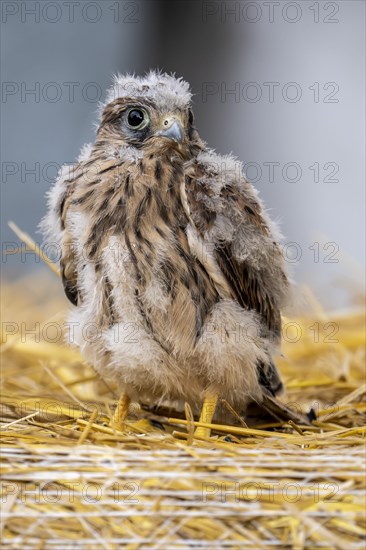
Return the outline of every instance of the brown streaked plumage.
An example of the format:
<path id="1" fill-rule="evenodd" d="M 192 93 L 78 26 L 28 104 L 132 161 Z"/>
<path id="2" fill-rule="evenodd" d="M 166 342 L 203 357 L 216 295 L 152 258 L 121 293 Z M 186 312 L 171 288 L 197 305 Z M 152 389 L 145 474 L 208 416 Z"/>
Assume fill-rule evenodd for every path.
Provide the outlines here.
<path id="1" fill-rule="evenodd" d="M 222 397 L 242 411 L 250 399 L 259 401 L 278 392 L 282 385 L 271 357 L 280 343 L 281 323 L 280 311 L 287 298 L 289 285 L 278 243 L 277 231 L 265 213 L 256 192 L 243 174 L 241 163 L 234 158 L 215 155 L 200 138 L 194 126 L 188 84 L 171 76 L 151 73 L 144 78 L 118 77 L 103 109 L 95 143 L 86 148 L 71 173 L 62 173 L 50 194 L 50 208 L 45 223 L 49 236 L 60 243 L 62 276 L 66 294 L 73 305 L 71 320 L 76 323 L 76 343 L 102 376 L 113 376 L 118 380 L 124 393 L 123 408 L 130 399 L 154 403 L 164 400 L 187 401 L 196 406 L 205 396 Z M 89 339 L 84 328 L 93 322 L 98 330 L 98 338 Z"/>

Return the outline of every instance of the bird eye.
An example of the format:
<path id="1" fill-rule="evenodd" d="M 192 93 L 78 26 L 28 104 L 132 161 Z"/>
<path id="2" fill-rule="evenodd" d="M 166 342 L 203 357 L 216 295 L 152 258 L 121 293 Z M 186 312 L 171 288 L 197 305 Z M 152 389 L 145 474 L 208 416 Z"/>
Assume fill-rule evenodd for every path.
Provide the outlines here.
<path id="1" fill-rule="evenodd" d="M 136 129 L 140 129 L 147 124 L 148 120 L 147 113 L 141 109 L 135 108 L 133 108 L 128 112 L 127 117 L 127 123 L 130 128 Z"/>

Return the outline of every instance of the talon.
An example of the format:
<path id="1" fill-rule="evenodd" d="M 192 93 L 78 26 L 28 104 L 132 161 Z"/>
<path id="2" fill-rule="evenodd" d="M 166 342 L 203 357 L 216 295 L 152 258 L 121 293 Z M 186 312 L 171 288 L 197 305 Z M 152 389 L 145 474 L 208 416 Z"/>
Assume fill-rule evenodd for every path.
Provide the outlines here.
<path id="1" fill-rule="evenodd" d="M 149 433 L 154 431 L 159 427 L 159 431 L 165 429 L 161 423 L 155 420 L 143 419 L 136 421 L 132 421 L 130 422 L 126 420 L 128 415 L 131 400 L 127 394 L 122 393 L 115 410 L 112 421 L 110 423 L 110 427 L 122 432 L 145 433 Z"/>
<path id="2" fill-rule="evenodd" d="M 165 431 L 165 427 L 158 421 L 156 420 L 151 419 L 153 420 L 150 420 L 151 425 L 154 427 L 158 428 L 163 431 Z"/>

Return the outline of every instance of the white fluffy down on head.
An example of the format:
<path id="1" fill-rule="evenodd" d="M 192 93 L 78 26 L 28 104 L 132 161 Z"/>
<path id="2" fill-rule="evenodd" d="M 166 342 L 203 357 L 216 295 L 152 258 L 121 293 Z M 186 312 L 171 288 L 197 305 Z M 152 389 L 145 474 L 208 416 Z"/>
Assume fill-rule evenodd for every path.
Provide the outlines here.
<path id="1" fill-rule="evenodd" d="M 116 75 L 114 78 L 114 84 L 107 92 L 106 101 L 103 107 L 116 99 L 125 97 L 133 99 L 147 99 L 153 101 L 157 107 L 172 110 L 176 108 L 181 109 L 187 108 L 190 103 L 192 96 L 190 89 L 189 84 L 181 78 L 177 78 L 173 75 L 152 71 L 143 77 L 138 77 L 129 74 L 125 75 Z"/>

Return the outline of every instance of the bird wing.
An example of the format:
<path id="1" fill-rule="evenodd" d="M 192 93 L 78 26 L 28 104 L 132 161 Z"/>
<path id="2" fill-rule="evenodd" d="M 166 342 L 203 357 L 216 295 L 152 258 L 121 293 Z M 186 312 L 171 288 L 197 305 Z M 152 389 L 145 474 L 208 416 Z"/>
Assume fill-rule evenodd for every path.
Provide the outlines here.
<path id="1" fill-rule="evenodd" d="M 55 183 L 48 193 L 48 211 L 40 226 L 42 232 L 46 243 L 57 247 L 60 266 L 61 276 L 66 296 L 73 305 L 77 305 L 78 299 L 76 260 L 70 228 L 67 223 L 67 217 L 68 203 L 72 194 L 73 189 L 71 176 L 76 166 L 64 165 L 61 170 Z"/>
<path id="2" fill-rule="evenodd" d="M 61 247 L 61 257 L 60 261 L 61 275 L 63 286 L 65 294 L 68 299 L 73 305 L 77 306 L 79 301 L 77 281 L 77 273 L 76 269 L 75 256 L 72 251 L 70 246 L 65 247 L 67 236 L 65 232 L 63 239 Z"/>
<path id="3" fill-rule="evenodd" d="M 204 246 L 210 251 L 217 268 L 224 277 L 231 295 L 243 308 L 256 311 L 259 315 L 270 336 L 278 341 L 280 337 L 281 327 L 280 308 L 287 294 L 288 282 L 284 267 L 284 263 L 278 242 L 279 237 L 273 224 L 266 215 L 256 192 L 250 183 L 245 180 L 241 163 L 232 157 L 220 157 L 211 151 L 199 154 L 195 163 L 188 167 L 185 185 L 186 198 L 190 218 L 196 229 Z"/>
<path id="4" fill-rule="evenodd" d="M 72 192 L 71 180 L 59 182 L 64 187 L 59 200 L 55 206 L 55 210 L 54 214 L 57 218 L 60 226 L 60 268 L 62 281 L 65 294 L 69 301 L 76 306 L 78 305 L 79 297 L 77 281 L 77 264 L 72 235 L 67 222 L 67 217 L 68 205 Z"/>

